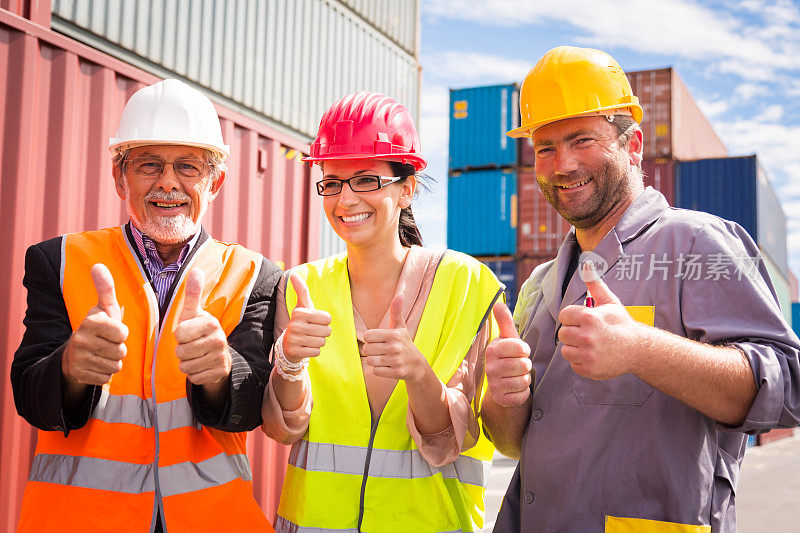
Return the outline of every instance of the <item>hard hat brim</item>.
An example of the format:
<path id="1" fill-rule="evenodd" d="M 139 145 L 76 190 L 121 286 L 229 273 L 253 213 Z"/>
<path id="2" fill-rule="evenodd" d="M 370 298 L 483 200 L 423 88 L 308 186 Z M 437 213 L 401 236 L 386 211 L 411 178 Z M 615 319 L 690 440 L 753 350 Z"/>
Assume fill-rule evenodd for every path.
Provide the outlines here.
<path id="1" fill-rule="evenodd" d="M 116 138 L 109 139 L 109 151 L 113 154 L 133 148 L 142 146 L 157 145 L 167 145 L 190 146 L 208 150 L 217 154 L 225 161 L 230 155 L 230 145 L 225 145 L 219 146 L 203 143 L 188 142 L 184 140 L 172 139 L 145 139 L 127 140 L 121 141 Z"/>
<path id="2" fill-rule="evenodd" d="M 575 114 L 571 113 L 524 125 L 507 132 L 506 135 L 513 138 L 531 137 L 534 131 L 542 126 L 562 120 L 586 116 L 600 116 L 614 114 L 607 112 L 619 109 L 628 109 L 636 122 L 640 124 L 643 117 L 643 111 L 640 105 L 632 105 L 627 103 L 614 106 L 610 106 L 597 109 L 582 113 Z"/>
<path id="3" fill-rule="evenodd" d="M 377 155 L 371 154 L 340 154 L 336 155 L 330 155 L 314 157 L 311 156 L 303 157 L 301 161 L 306 161 L 312 163 L 319 163 L 328 160 L 378 160 L 399 162 L 413 165 L 416 171 L 420 171 L 426 168 L 427 164 L 424 158 L 414 154 L 381 154 Z"/>

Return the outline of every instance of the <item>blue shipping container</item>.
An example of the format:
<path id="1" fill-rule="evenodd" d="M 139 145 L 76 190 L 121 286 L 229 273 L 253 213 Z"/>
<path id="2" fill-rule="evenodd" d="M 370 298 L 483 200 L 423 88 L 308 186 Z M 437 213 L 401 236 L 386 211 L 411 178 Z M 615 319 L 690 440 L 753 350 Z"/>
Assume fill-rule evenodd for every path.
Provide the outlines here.
<path id="1" fill-rule="evenodd" d="M 675 204 L 679 207 L 707 212 L 738 223 L 744 228 L 758 245 L 773 261 L 784 276 L 788 275 L 788 263 L 786 243 L 786 218 L 776 194 L 765 174 L 758 164 L 757 156 L 706 159 L 676 163 L 675 170 L 676 187 Z"/>
<path id="2" fill-rule="evenodd" d="M 507 136 L 506 132 L 518 126 L 519 119 L 518 104 L 519 93 L 517 84 L 510 84 L 450 90 L 449 170 L 476 168 L 516 166 L 518 157 L 517 140 Z"/>
<path id="3" fill-rule="evenodd" d="M 449 248 L 475 256 L 491 256 L 514 255 L 516 248 L 517 200 L 517 172 L 511 169 L 453 172 L 448 179 L 447 241 Z"/>
<path id="4" fill-rule="evenodd" d="M 800 303 L 794 302 L 792 304 L 792 326 L 795 333 L 800 337 Z"/>
<path id="5" fill-rule="evenodd" d="M 506 303 L 510 310 L 513 312 L 517 296 L 517 268 L 516 261 L 511 258 L 483 257 L 477 257 L 476 258 L 489 267 L 501 283 L 505 285 L 505 291 Z"/>

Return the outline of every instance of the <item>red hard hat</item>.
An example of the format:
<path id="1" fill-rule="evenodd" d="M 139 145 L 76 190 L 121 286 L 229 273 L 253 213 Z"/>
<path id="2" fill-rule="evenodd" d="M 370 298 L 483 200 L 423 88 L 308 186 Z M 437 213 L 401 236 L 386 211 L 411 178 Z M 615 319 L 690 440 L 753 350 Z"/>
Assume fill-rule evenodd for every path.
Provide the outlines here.
<path id="1" fill-rule="evenodd" d="M 332 105 L 322 116 L 317 136 L 310 149 L 310 156 L 302 159 L 313 163 L 328 160 L 371 159 L 395 161 L 413 165 L 417 171 L 424 169 L 427 163 L 420 153 L 420 141 L 410 113 L 406 107 L 392 98 L 381 94 L 367 91 L 361 91 L 346 96 Z"/>

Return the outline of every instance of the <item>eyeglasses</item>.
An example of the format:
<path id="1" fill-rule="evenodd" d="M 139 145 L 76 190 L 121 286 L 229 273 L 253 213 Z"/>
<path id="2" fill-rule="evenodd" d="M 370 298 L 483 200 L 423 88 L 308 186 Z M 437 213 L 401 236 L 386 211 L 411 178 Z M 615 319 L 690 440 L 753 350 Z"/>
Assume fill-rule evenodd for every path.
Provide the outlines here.
<path id="1" fill-rule="evenodd" d="M 344 180 L 333 178 L 327 178 L 317 182 L 317 191 L 320 196 L 331 196 L 340 194 L 346 182 L 353 192 L 366 192 L 378 190 L 385 186 L 405 178 L 405 176 L 395 177 L 388 177 L 376 175 L 363 174 Z"/>
<path id="2" fill-rule="evenodd" d="M 166 164 L 172 165 L 174 172 L 182 177 L 189 178 L 195 178 L 207 175 L 211 169 L 210 165 L 201 160 L 192 158 L 184 158 L 169 162 L 157 157 L 148 156 L 144 156 L 129 160 L 125 160 L 126 163 L 130 163 L 133 172 L 138 175 L 147 177 L 160 176 L 164 171 Z"/>

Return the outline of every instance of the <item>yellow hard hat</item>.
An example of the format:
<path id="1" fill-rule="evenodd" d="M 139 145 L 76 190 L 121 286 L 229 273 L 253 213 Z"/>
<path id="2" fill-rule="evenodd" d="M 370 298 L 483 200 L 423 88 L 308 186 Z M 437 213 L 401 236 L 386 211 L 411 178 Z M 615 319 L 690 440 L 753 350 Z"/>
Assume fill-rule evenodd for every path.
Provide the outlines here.
<path id="1" fill-rule="evenodd" d="M 520 100 L 521 126 L 506 133 L 513 138 L 531 136 L 534 130 L 541 126 L 563 119 L 586 115 L 630 114 L 639 124 L 643 116 L 643 111 L 622 68 L 610 55 L 595 49 L 561 46 L 548 51 L 526 77 L 520 89 Z"/>

